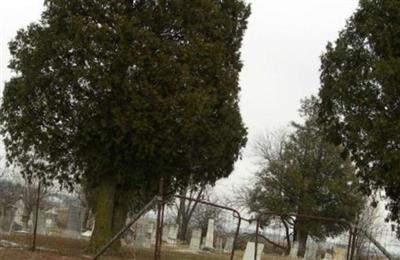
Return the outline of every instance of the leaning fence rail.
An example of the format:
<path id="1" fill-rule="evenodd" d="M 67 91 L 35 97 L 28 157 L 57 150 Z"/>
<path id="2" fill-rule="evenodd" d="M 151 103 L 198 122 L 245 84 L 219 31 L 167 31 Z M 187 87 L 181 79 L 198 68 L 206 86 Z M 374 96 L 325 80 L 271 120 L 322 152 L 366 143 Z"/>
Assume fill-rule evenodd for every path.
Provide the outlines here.
<path id="1" fill-rule="evenodd" d="M 101 255 L 105 253 L 108 248 L 118 239 L 123 235 L 125 231 L 126 231 L 134 224 L 139 220 L 141 216 L 142 216 L 150 210 L 154 205 L 154 204 L 159 202 L 162 200 L 160 196 L 155 196 L 152 200 L 141 209 L 129 223 L 103 246 L 93 258 L 94 260 L 98 259 Z"/>
<path id="2" fill-rule="evenodd" d="M 379 243 L 373 236 L 373 235 L 361 228 L 357 228 L 357 230 L 363 233 L 367 239 L 371 241 L 381 252 L 384 255 L 390 260 L 395 260 L 395 258 Z"/>

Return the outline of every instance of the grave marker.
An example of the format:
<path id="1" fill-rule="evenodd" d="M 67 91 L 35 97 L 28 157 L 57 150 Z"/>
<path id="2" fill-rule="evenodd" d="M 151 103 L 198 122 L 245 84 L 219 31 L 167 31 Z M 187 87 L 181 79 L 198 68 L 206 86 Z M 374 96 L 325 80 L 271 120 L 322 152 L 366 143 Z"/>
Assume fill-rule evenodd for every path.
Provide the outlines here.
<path id="1" fill-rule="evenodd" d="M 194 229 L 192 232 L 192 234 L 190 242 L 190 246 L 189 248 L 194 251 L 196 251 L 200 249 L 201 239 L 201 229 Z"/>
<path id="2" fill-rule="evenodd" d="M 229 253 L 231 252 L 233 248 L 234 238 L 232 237 L 228 237 L 226 242 L 225 244 L 224 251 L 225 253 Z"/>
<path id="3" fill-rule="evenodd" d="M 253 242 L 248 242 L 246 246 L 245 252 L 243 256 L 243 260 L 254 260 L 255 252 L 255 243 Z M 256 259 L 259 260 L 261 259 L 264 247 L 264 244 L 262 243 L 258 243 L 257 250 L 257 255 Z"/>
<path id="4" fill-rule="evenodd" d="M 214 238 L 214 219 L 209 219 L 208 222 L 207 232 L 205 242 L 205 247 L 208 248 L 213 248 Z"/>

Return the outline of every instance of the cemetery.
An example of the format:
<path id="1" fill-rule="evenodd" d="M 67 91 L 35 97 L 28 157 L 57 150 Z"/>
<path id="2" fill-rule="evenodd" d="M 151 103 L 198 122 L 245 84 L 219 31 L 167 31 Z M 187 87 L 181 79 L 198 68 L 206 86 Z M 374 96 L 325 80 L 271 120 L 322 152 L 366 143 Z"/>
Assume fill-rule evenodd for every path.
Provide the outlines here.
<path id="1" fill-rule="evenodd" d="M 187 242 L 178 240 L 179 224 L 164 224 L 161 238 L 162 248 L 162 259 L 208 259 L 212 260 L 221 259 L 255 260 L 270 259 L 286 260 L 291 259 L 298 259 L 297 254 L 299 246 L 298 242 L 294 242 L 288 255 L 274 245 L 284 242 L 284 238 L 279 238 L 271 232 L 264 233 L 259 240 L 257 250 L 255 246 L 254 237 L 247 237 L 244 230 L 240 230 L 235 240 L 234 226 L 227 228 L 220 222 L 223 218 L 226 225 L 229 218 L 224 218 L 220 215 L 217 220 L 212 218 L 206 219 L 206 228 L 205 232 L 199 227 L 190 228 L 190 237 Z M 3 221 L 3 225 L 8 222 L 9 228 L 1 228 L 0 233 L 0 259 L 3 254 L 24 248 L 30 248 L 32 223 L 37 223 L 36 231 L 36 249 L 42 254 L 55 259 L 66 254 L 73 257 L 70 253 L 72 251 L 76 253 L 75 257 L 79 259 L 92 257 L 85 252 L 93 227 L 85 226 L 85 209 L 80 205 L 72 203 L 68 208 L 63 207 L 59 208 L 48 205 L 49 209 L 39 209 L 37 216 L 37 222 L 35 220 L 36 212 L 31 213 L 29 224 L 25 227 L 22 222 L 23 200 L 18 200 L 11 219 Z M 122 248 L 118 253 L 109 252 L 104 255 L 107 259 L 124 259 L 128 257 L 144 257 L 138 259 L 152 259 L 157 237 L 157 220 L 153 214 L 146 214 L 133 224 L 121 238 Z M 307 241 L 307 246 L 304 259 L 320 260 L 324 259 L 339 260 L 348 259 L 345 243 L 335 246 L 329 246 L 316 242 L 310 236 Z M 272 238 L 273 242 L 263 240 L 263 236 Z M 232 259 L 231 255 L 235 247 L 235 254 Z M 93 219 L 86 222 L 93 223 Z M 232 218 L 234 222 L 238 218 Z"/>
<path id="2" fill-rule="evenodd" d="M 0 6 L 0 260 L 92 259 L 179 260 L 400 260 L 400 0 L 317 0 L 293 1 L 263 0 L 29 0 L 21 1 L 1 0 Z"/>

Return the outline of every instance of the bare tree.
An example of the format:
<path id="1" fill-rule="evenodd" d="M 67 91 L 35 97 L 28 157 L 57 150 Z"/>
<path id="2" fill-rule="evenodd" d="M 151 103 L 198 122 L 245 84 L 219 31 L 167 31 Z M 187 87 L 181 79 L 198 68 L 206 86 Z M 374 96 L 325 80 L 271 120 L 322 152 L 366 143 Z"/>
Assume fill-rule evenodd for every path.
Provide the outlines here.
<path id="1" fill-rule="evenodd" d="M 189 200 L 182 198 L 176 199 L 174 202 L 174 206 L 176 210 L 176 222 L 179 226 L 178 239 L 184 241 L 188 240 L 188 227 L 194 213 L 198 205 L 197 200 L 203 200 L 207 192 L 207 187 L 204 185 L 188 185 L 187 187 L 183 188 L 179 191 L 179 195 L 183 197 L 188 197 L 197 201 Z"/>
<path id="2" fill-rule="evenodd" d="M 207 205 L 203 205 L 196 207 L 196 208 L 192 217 L 191 227 L 193 228 L 197 228 L 201 229 L 202 237 L 205 237 L 207 231 L 209 218 L 210 219 L 214 219 L 214 222 L 217 227 L 217 228 L 221 226 L 223 220 L 221 219 L 222 213 L 222 209 L 215 207 Z M 218 199 L 212 198 L 210 190 L 206 190 L 204 193 L 204 200 L 217 204 L 219 204 Z"/>
<path id="3" fill-rule="evenodd" d="M 22 199 L 24 206 L 22 221 L 26 229 L 28 226 L 28 224 L 31 217 L 31 213 L 35 211 L 37 205 L 37 201 L 38 191 L 39 180 L 29 181 L 23 178 L 24 183 L 22 187 L 22 190 L 20 198 Z M 39 196 L 39 208 L 42 209 L 49 206 L 45 203 L 51 192 L 51 187 L 49 186 L 41 185 Z"/>

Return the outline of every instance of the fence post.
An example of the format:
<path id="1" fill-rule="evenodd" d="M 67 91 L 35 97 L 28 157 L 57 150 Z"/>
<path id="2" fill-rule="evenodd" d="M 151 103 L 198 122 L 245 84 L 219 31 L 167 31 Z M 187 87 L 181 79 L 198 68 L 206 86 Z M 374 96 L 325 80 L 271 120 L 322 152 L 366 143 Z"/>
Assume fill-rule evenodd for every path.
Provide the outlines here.
<path id="1" fill-rule="evenodd" d="M 37 232 L 38 216 L 40 200 L 40 196 L 41 184 L 40 178 L 39 181 L 37 191 L 36 206 L 35 219 L 33 232 L 32 243 L 31 250 L 34 251 L 35 251 L 36 247 L 36 240 Z"/>
<path id="2" fill-rule="evenodd" d="M 158 202 L 158 211 L 157 215 L 156 232 L 156 237 L 154 255 L 154 260 L 159 260 L 161 256 L 162 238 L 163 227 L 164 211 L 165 204 L 164 199 L 164 179 L 162 178 L 160 179 L 159 188 L 159 196 L 160 200 Z"/>

